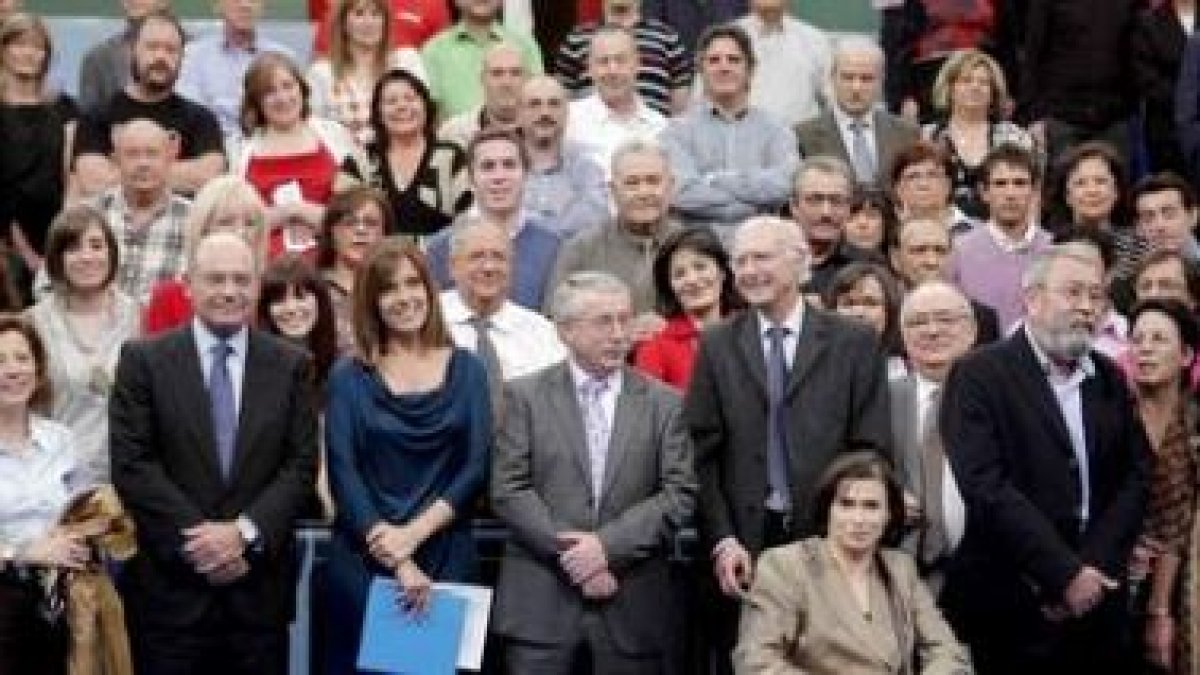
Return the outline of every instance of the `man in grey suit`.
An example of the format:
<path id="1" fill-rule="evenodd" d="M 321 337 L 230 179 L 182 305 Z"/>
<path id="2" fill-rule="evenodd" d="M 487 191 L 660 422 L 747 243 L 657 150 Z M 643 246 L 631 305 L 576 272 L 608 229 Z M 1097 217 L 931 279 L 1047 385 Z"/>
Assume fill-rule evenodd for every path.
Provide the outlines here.
<path id="1" fill-rule="evenodd" d="M 878 45 L 867 37 L 850 36 L 840 39 L 835 45 L 829 84 L 831 103 L 821 115 L 795 127 L 801 157 L 832 155 L 843 159 L 851 165 L 860 184 L 881 189 L 896 155 L 907 146 L 919 140 L 921 130 L 910 122 L 886 112 L 881 106 L 882 88 L 885 57 Z"/>
<path id="2" fill-rule="evenodd" d="M 701 488 L 699 507 L 702 551 L 710 554 L 722 596 L 732 599 L 741 597 L 750 586 L 753 557 L 765 548 L 789 543 L 814 532 L 810 510 L 817 481 L 832 458 L 856 445 L 870 444 L 886 452 L 891 447 L 884 359 L 875 337 L 867 327 L 804 303 L 799 289 L 808 272 L 808 250 L 796 223 L 764 215 L 746 221 L 733 236 L 732 255 L 736 285 L 752 309 L 726 323 L 710 328 L 701 341 L 685 405 L 685 415 L 695 446 L 697 471 Z M 733 643 L 737 606 L 720 600 L 709 603 L 716 612 L 707 624 L 722 623 L 711 637 L 725 664 Z"/>
<path id="3" fill-rule="evenodd" d="M 900 330 L 910 369 L 909 375 L 889 382 L 896 469 L 905 490 L 907 525 L 903 547 L 916 558 L 919 571 L 936 596 L 944 580 L 943 569 L 962 536 L 965 526 L 965 508 L 947 461 L 937 424 L 942 386 L 954 362 L 972 347 L 976 338 L 976 324 L 970 303 L 958 289 L 945 281 L 931 280 L 914 287 L 903 300 L 900 316 Z"/>
<path id="4" fill-rule="evenodd" d="M 551 312 L 568 353 L 567 360 L 506 385 L 504 419 L 496 444 L 491 485 L 493 508 L 511 531 L 497 584 L 494 630 L 506 639 L 505 656 L 510 672 L 525 675 L 570 675 L 590 665 L 593 673 L 660 673 L 671 615 L 666 549 L 672 533 L 691 515 L 695 491 L 690 442 L 681 418 L 680 403 L 674 392 L 624 366 L 630 343 L 632 312 L 630 292 L 623 282 L 609 274 L 589 271 L 572 274 L 556 289 Z"/>

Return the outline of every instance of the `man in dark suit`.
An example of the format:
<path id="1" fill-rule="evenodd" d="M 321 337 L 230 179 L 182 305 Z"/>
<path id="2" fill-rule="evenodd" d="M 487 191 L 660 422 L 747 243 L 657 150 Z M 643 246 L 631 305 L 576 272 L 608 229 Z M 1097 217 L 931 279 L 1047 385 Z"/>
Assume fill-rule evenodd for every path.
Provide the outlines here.
<path id="1" fill-rule="evenodd" d="M 1124 587 L 1126 564 L 1142 524 L 1147 497 L 1148 443 L 1122 375 L 1114 365 L 1090 349 L 1106 305 L 1102 267 L 1090 245 L 1071 243 L 1051 246 L 1027 269 L 1024 284 L 1027 313 L 1023 327 L 1006 339 L 965 356 L 952 370 L 944 391 L 941 421 L 942 438 L 967 507 L 967 530 L 949 570 L 941 601 L 959 637 L 969 644 L 979 674 L 1137 672 L 1130 662 L 1129 590 Z"/>
<path id="2" fill-rule="evenodd" d="M 970 349 L 975 341 L 976 326 L 968 299 L 949 282 L 929 280 L 911 289 L 905 297 L 900 310 L 900 331 L 909 367 L 909 375 L 889 381 L 891 415 L 896 471 L 904 488 L 908 521 L 903 546 L 917 560 L 919 572 L 935 595 L 940 592 L 944 579 L 944 568 L 961 539 L 965 522 L 964 504 L 947 462 L 937 423 L 943 384 L 953 363 Z"/>
<path id="3" fill-rule="evenodd" d="M 792 542 L 813 532 L 810 509 L 816 482 L 830 460 L 854 444 L 869 443 L 885 451 L 891 447 L 884 360 L 874 335 L 863 326 L 804 303 L 799 288 L 807 273 L 808 255 L 801 233 L 793 222 L 773 217 L 754 217 L 738 228 L 731 247 L 737 287 L 753 309 L 709 330 L 702 338 L 685 404 L 685 415 L 696 449 L 696 463 L 700 486 L 701 555 L 712 555 L 716 580 L 724 597 L 739 598 L 750 586 L 753 557 L 765 548 Z M 731 601 L 714 604 L 714 621 L 725 622 L 712 637 L 727 664 L 738 609 Z"/>
<path id="4" fill-rule="evenodd" d="M 840 39 L 835 45 L 829 87 L 834 99 L 828 110 L 813 119 L 798 125 L 796 131 L 801 157 L 830 155 L 841 158 L 852 166 L 860 184 L 881 188 L 896 155 L 907 146 L 919 140 L 920 130 L 915 124 L 888 113 L 881 106 L 884 63 L 884 54 L 877 44 L 865 37 L 853 36 Z"/>
<path id="5" fill-rule="evenodd" d="M 122 350 L 111 401 L 111 445 L 113 482 L 136 522 L 139 552 L 125 570 L 122 583 L 139 675 L 210 674 L 283 674 L 287 666 L 287 626 L 294 608 L 293 525 L 313 493 L 317 424 L 307 354 L 280 339 L 250 328 L 258 285 L 257 263 L 249 244 L 235 235 L 219 232 L 200 241 L 190 259 L 187 276 L 195 317 L 186 326 L 157 338 L 129 343 Z"/>
<path id="6" fill-rule="evenodd" d="M 692 514 L 695 488 L 690 440 L 683 425 L 677 394 L 624 365 L 630 345 L 632 306 L 629 288 L 617 278 L 602 272 L 578 272 L 567 277 L 554 294 L 552 314 L 569 355 L 565 361 L 508 384 L 492 475 L 493 508 L 511 530 L 497 585 L 493 630 L 508 639 L 505 650 L 509 672 L 524 675 L 568 675 L 588 669 L 595 673 L 659 674 L 673 611 L 666 555 L 671 536 Z"/>

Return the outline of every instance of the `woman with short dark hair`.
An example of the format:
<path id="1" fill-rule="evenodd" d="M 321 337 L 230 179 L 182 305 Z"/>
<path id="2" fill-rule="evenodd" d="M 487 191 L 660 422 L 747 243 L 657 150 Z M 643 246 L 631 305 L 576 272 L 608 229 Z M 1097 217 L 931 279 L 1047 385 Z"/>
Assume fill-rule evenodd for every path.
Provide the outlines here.
<path id="1" fill-rule="evenodd" d="M 765 551 L 757 562 L 753 582 L 742 611 L 738 642 L 733 655 L 736 674 L 745 675 L 791 672 L 831 675 L 847 673 L 914 673 L 948 675 L 969 675 L 972 671 L 966 649 L 957 640 L 942 617 L 908 553 L 885 547 L 896 542 L 905 518 L 903 492 L 884 458 L 873 450 L 844 453 L 830 464 L 817 486 L 812 513 L 817 536 Z"/>

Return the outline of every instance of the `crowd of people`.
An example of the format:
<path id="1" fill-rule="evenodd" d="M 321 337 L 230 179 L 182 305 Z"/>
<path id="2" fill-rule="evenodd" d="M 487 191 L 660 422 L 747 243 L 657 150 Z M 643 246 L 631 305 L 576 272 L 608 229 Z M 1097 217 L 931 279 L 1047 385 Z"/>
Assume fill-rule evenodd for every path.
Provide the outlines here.
<path id="1" fill-rule="evenodd" d="M 260 29 L 266 0 L 215 0 L 219 29 L 189 36 L 165 0 L 122 0 L 128 25 L 84 56 L 77 98 L 49 85 L 54 48 L 45 21 L 13 0 L 0 1 L 0 675 L 286 673 L 297 580 L 294 530 L 303 519 L 327 522 L 332 535 L 317 590 L 316 673 L 355 673 L 371 580 L 393 577 L 405 613 L 429 612 L 437 581 L 492 584 L 487 671 L 533 674 L 1200 673 L 1200 414 L 1200 240 L 1200 48 L 1193 0 L 879 1 L 881 38 L 833 34 L 793 17 L 788 0 L 749 0 L 728 16 L 689 24 L 675 3 L 607 0 L 551 48 L 532 38 L 539 2 L 312 1 L 316 57 L 306 64 Z M 473 527 L 486 517 L 507 531 L 497 573 L 484 571 Z M 690 563 L 676 556 L 683 532 L 696 533 Z"/>

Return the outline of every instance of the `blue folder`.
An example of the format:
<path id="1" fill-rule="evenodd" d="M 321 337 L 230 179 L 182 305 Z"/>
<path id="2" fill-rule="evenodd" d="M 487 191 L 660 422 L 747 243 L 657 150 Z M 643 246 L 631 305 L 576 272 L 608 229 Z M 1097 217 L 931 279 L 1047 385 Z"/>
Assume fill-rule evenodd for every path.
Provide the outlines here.
<path id="1" fill-rule="evenodd" d="M 404 610 L 399 602 L 400 591 L 394 578 L 376 577 L 371 584 L 365 614 L 357 665 L 362 670 L 400 675 L 455 675 L 460 642 L 465 622 L 467 605 L 466 599 L 443 591 L 433 590 L 426 615 L 418 617 Z"/>

